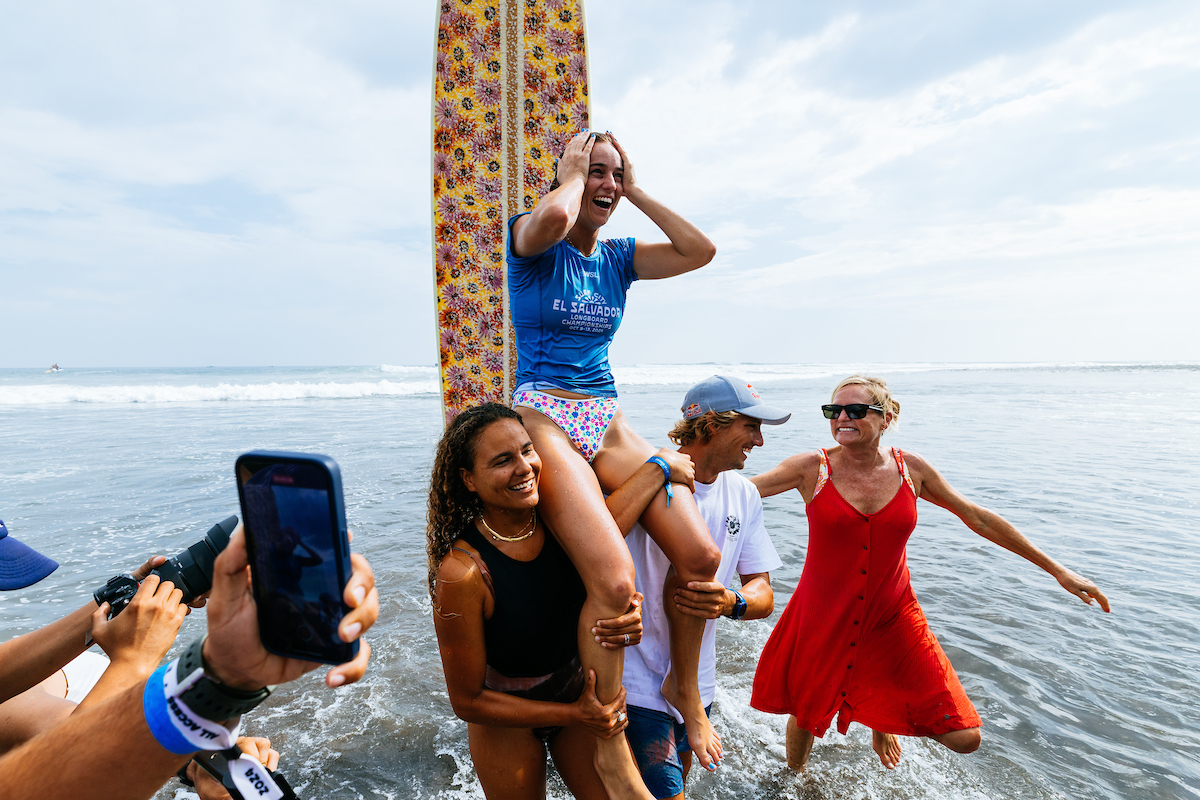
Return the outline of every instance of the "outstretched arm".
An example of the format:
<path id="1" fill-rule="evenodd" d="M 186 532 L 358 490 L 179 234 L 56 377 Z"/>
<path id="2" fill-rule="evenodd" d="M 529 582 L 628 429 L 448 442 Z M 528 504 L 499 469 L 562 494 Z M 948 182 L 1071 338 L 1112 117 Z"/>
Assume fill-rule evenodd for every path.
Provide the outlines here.
<path id="1" fill-rule="evenodd" d="M 94 614 L 98 607 L 90 597 L 83 606 L 65 617 L 39 629 L 0 644 L 0 703 L 24 692 L 61 669 L 86 649 L 89 643 L 88 636 L 92 628 Z M 150 573 L 151 568 L 165 562 L 164 556 L 154 556 L 131 574 L 139 581 Z"/>
<path id="2" fill-rule="evenodd" d="M 1064 567 L 1037 547 L 1010 523 L 999 515 L 970 501 L 952 487 L 935 468 L 919 456 L 906 452 L 905 459 L 918 486 L 919 496 L 953 513 L 972 531 L 1037 565 L 1055 578 L 1065 590 L 1089 604 L 1095 600 L 1106 613 L 1110 611 L 1109 601 L 1093 582 Z"/>
<path id="3" fill-rule="evenodd" d="M 150 732 L 143 703 L 146 681 L 141 681 L 93 708 L 82 708 L 63 723 L 29 741 L 0 759 L 0 800 L 35 800 L 48 797 L 69 797 L 75 800 L 139 800 L 149 797 L 192 756 L 170 753 Z M 206 672 L 231 688 L 256 688 L 293 679 L 321 665 L 269 655 L 261 645 L 251 590 L 245 542 L 240 526 L 214 564 L 213 587 L 203 659 Z M 378 599 L 370 566 L 357 554 L 352 554 L 353 571 L 344 599 L 351 608 L 338 630 L 343 640 L 351 641 L 374 622 L 378 612 Z M 358 659 L 330 670 L 326 685 L 340 685 L 362 677 L 370 651 L 364 641 Z M 71 744 L 69 757 L 63 758 L 63 742 Z"/>
<path id="4" fill-rule="evenodd" d="M 709 263 L 716 254 L 716 247 L 706 235 L 690 222 L 647 194 L 637 182 L 632 163 L 618 141 L 613 137 L 613 143 L 622 159 L 622 194 L 656 224 L 668 236 L 668 243 L 652 243 L 637 242 L 634 257 L 634 267 L 639 279 L 658 279 L 671 277 L 695 270 Z"/>
<path id="5" fill-rule="evenodd" d="M 589 168 L 591 151 L 594 141 L 593 135 L 585 131 L 572 138 L 559 161 L 557 171 L 558 187 L 541 198 L 531 215 L 519 217 L 513 225 L 511 246 L 514 254 L 520 257 L 534 256 L 546 251 L 562 240 L 574 225 L 579 213 Z"/>
<path id="6" fill-rule="evenodd" d="M 750 479 L 759 491 L 761 497 L 766 498 L 793 489 L 799 490 L 806 503 L 810 501 L 819 468 L 820 457 L 816 452 L 804 453 L 788 458 L 772 469 Z"/>

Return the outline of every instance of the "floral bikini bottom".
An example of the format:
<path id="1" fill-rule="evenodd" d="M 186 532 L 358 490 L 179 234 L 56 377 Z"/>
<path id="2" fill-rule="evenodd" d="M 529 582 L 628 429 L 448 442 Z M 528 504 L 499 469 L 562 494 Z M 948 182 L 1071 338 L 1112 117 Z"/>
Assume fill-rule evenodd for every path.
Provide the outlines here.
<path id="1" fill-rule="evenodd" d="M 522 406 L 536 410 L 555 422 L 567 435 L 588 462 L 592 462 L 601 445 L 605 432 L 619 409 L 618 398 L 599 397 L 582 399 L 566 399 L 535 390 L 517 390 L 513 396 L 513 407 Z"/>

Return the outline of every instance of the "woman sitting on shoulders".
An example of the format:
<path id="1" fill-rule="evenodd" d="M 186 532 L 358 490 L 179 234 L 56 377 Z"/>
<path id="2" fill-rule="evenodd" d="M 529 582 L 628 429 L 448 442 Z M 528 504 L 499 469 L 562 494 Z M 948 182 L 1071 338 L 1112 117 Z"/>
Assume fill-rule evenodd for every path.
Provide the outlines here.
<path id="1" fill-rule="evenodd" d="M 543 511 L 588 590 L 585 618 L 611 617 L 622 612 L 634 591 L 633 564 L 620 532 L 605 508 L 603 492 L 612 492 L 655 455 L 655 448 L 634 431 L 620 410 L 607 349 L 624 315 L 626 292 L 635 280 L 669 278 L 700 268 L 714 258 L 715 246 L 697 227 L 650 196 L 637 180 L 628 156 L 612 135 L 584 131 L 571 140 L 559 161 L 555 182 L 531 212 L 510 218 L 507 257 L 509 289 L 518 356 L 517 385 L 512 398 L 543 461 Z M 665 491 L 647 509 L 641 523 L 672 564 L 664 597 L 691 581 L 712 581 L 721 560 L 689 491 L 669 488 L 676 479 L 664 465 Z M 684 719 L 691 747 L 704 768 L 715 769 L 722 748 L 700 700 L 697 672 L 704 620 L 679 613 L 672 602 L 665 604 L 670 628 L 671 672 L 661 691 Z M 649 798 L 623 736 L 598 742 L 598 767 L 612 798 Z M 652 243 L 631 238 L 600 239 L 600 233 L 623 198 L 634 205 L 656 225 L 669 241 Z M 610 701 L 621 688 L 622 654 L 605 652 L 585 638 L 579 643 L 583 663 L 597 672 L 599 698 Z"/>
<path id="2" fill-rule="evenodd" d="M 427 544 L 435 624 L 450 700 L 456 715 L 467 721 L 471 757 L 488 800 L 545 797 L 545 758 L 548 750 L 569 789 L 577 797 L 604 800 L 607 796 L 594 765 L 596 742 L 619 734 L 627 725 L 623 690 L 606 705 L 596 698 L 594 672 L 585 674 L 578 657 L 577 631 L 586 593 L 578 573 L 538 513 L 541 463 L 518 413 L 495 402 L 463 411 L 450 425 L 438 445 L 430 487 Z M 661 490 L 662 472 L 655 463 L 643 467 L 608 500 L 614 517 L 625 531 L 631 529 L 647 503 Z M 637 644 L 641 638 L 640 597 L 635 597 L 628 614 L 591 623 L 589 634 L 601 647 L 612 649 Z M 690 458 L 663 449 L 677 478 L 689 484 L 694 474 Z"/>

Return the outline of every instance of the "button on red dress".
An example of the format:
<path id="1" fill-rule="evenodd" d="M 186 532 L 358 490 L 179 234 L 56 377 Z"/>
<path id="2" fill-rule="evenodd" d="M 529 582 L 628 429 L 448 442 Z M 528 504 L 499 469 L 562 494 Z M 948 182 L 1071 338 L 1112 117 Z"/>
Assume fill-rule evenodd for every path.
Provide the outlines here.
<path id="1" fill-rule="evenodd" d="M 800 582 L 762 652 L 754 679 L 751 705 L 762 712 L 794 714 L 800 727 L 822 737 L 837 714 L 839 732 L 844 734 L 852 720 L 884 733 L 929 737 L 982 724 L 950 663 L 932 632 L 911 588 L 905 546 L 917 522 L 915 491 L 900 450 L 892 450 L 904 482 L 892 500 L 876 514 L 862 514 L 845 500 L 829 478 L 827 451 L 822 450 L 820 478 L 806 512 L 809 524 L 809 545 Z"/>

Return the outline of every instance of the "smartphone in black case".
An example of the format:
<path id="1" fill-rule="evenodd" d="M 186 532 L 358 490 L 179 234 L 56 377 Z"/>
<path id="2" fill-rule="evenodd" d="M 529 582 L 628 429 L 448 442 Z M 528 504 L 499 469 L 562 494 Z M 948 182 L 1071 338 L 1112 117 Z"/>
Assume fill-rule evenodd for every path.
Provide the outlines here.
<path id="1" fill-rule="evenodd" d="M 239 456 L 235 467 L 262 643 L 267 650 L 280 656 L 339 665 L 356 657 L 359 642 L 346 643 L 340 639 L 336 629 L 349 609 L 341 598 L 350 575 L 349 548 L 340 471 L 335 461 L 327 456 L 286 452 L 256 451 Z"/>

